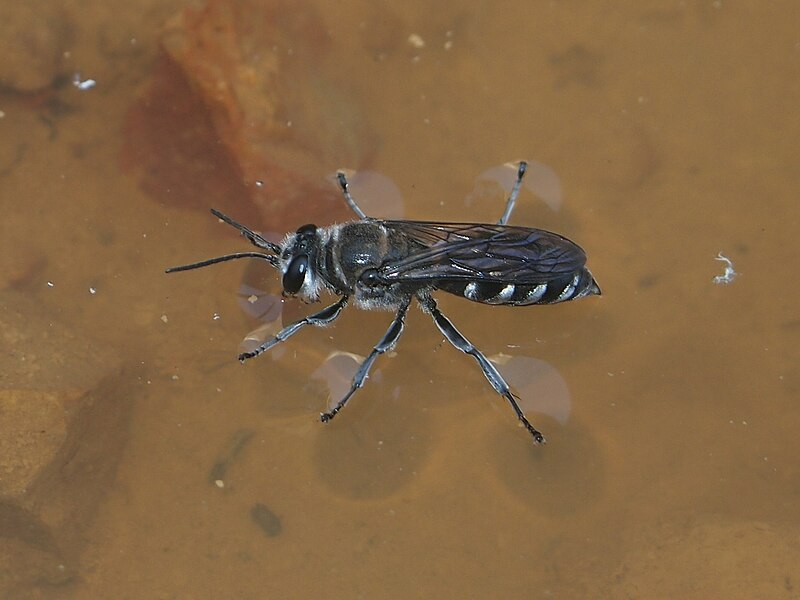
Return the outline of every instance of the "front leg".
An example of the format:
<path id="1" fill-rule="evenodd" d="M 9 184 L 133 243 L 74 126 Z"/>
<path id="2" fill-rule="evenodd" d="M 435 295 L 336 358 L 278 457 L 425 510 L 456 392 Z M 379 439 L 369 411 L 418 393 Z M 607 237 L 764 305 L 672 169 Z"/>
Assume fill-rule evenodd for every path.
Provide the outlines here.
<path id="1" fill-rule="evenodd" d="M 348 300 L 348 296 L 342 296 L 337 302 L 319 311 L 289 325 L 280 331 L 273 337 L 254 350 L 240 354 L 238 358 L 241 362 L 257 356 L 289 338 L 306 325 L 323 326 L 327 325 L 334 321 L 341 313 L 342 309 L 346 306 Z"/>
<path id="2" fill-rule="evenodd" d="M 496 392 L 506 398 L 519 419 L 534 438 L 535 443 L 541 444 L 545 442 L 545 438 L 526 418 L 510 388 L 495 366 L 470 342 L 457 330 L 453 324 L 438 308 L 434 299 L 427 295 L 419 295 L 418 299 L 424 310 L 430 313 L 439 329 L 446 338 L 454 347 L 471 356 L 478 362 L 485 376 Z"/>

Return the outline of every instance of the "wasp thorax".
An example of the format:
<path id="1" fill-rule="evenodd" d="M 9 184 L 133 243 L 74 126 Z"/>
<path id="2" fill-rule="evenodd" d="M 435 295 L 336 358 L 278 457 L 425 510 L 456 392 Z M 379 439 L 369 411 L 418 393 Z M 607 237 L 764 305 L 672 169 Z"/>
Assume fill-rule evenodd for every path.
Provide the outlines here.
<path id="1" fill-rule="evenodd" d="M 351 266 L 354 270 L 359 271 L 365 268 L 376 267 L 382 263 L 386 249 L 386 236 L 381 227 L 371 223 L 357 222 L 346 224 L 338 237 L 337 251 L 343 263 Z"/>

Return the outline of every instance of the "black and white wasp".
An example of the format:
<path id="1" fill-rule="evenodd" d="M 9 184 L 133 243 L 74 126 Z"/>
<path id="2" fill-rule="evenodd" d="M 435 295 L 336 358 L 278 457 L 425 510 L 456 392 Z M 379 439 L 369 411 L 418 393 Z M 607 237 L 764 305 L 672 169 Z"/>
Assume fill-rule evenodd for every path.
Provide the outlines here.
<path id="1" fill-rule="evenodd" d="M 306 325 L 324 326 L 333 322 L 350 300 L 361 310 L 383 309 L 396 312 L 390 327 L 356 371 L 349 391 L 331 410 L 321 413 L 323 423 L 332 419 L 364 383 L 376 358 L 394 347 L 402 333 L 409 306 L 414 298 L 424 312 L 430 314 L 439 330 L 454 347 L 474 358 L 495 391 L 507 400 L 536 443 L 544 443 L 544 437 L 526 418 L 509 386 L 494 365 L 462 335 L 438 307 L 432 292 L 439 290 L 485 304 L 520 306 L 557 303 L 602 293 L 586 265 L 586 254 L 577 244 L 553 232 L 507 224 L 514 207 L 528 163 L 520 161 L 514 186 L 507 200 L 505 211 L 497 224 L 455 223 L 378 219 L 366 216 L 350 193 L 344 172 L 337 175 L 344 199 L 359 219 L 322 228 L 309 223 L 286 235 L 281 244 L 274 243 L 212 208 L 211 213 L 236 229 L 255 246 L 268 252 L 239 252 L 168 269 L 167 273 L 189 270 L 239 258 L 257 258 L 265 260 L 282 273 L 283 294 L 315 303 L 323 290 L 341 297 L 332 305 L 290 324 L 252 351 L 241 354 L 238 359 L 243 362 L 288 339 Z"/>

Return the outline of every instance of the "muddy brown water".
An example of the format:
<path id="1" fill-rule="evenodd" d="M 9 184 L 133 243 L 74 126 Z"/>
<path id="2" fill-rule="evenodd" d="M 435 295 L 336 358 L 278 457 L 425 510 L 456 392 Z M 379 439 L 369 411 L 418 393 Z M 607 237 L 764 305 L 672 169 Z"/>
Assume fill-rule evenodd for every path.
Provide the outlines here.
<path id="1" fill-rule="evenodd" d="M 560 394 L 558 410 L 530 401 L 528 415 L 547 435 L 548 445 L 536 448 L 471 360 L 445 344 L 426 314 L 413 310 L 395 356 L 380 358 L 375 374 L 334 422 L 323 427 L 324 387 L 308 380 L 333 350 L 365 355 L 387 327 L 390 315 L 349 309 L 332 328 L 301 332 L 279 354 L 238 365 L 237 344 L 254 325 L 238 308 L 236 294 L 246 266 L 239 262 L 166 277 L 163 268 L 247 247 L 207 213 L 153 197 L 123 163 L 126 117 L 154 73 L 160 27 L 185 6 L 181 2 L 87 2 L 63 9 L 69 30 L 50 24 L 55 49 L 37 47 L 54 73 L 45 92 L 0 92 L 3 293 L 25 294 L 35 315 L 46 314 L 91 347 L 113 351 L 124 365 L 117 374 L 125 417 L 114 437 L 126 440 L 108 481 L 85 502 L 70 497 L 81 532 L 58 538 L 31 565 L 4 559 L 0 582 L 12 596 L 43 598 L 799 598 L 800 591 L 800 456 L 798 261 L 800 92 L 798 6 L 789 0 L 765 5 L 707 1 L 622 3 L 531 2 L 410 4 L 309 2 L 292 10 L 314 12 L 330 40 L 341 87 L 357 101 L 369 169 L 390 178 L 400 190 L 406 218 L 493 221 L 503 210 L 502 190 L 471 196 L 480 173 L 510 160 L 530 158 L 552 169 L 563 190 L 558 212 L 526 189 L 511 222 L 555 229 L 582 244 L 604 296 L 551 307 L 497 308 L 442 296 L 441 308 L 484 352 L 542 360 L 547 372 L 524 387 L 526 396 Z M 62 499 L 39 495 L 23 507 L 47 526 Z M 4 557 L 30 541 L 11 534 L 16 509 L 2 514 Z M 320 181 L 339 165 L 320 164 L 308 177 Z M 380 217 L 381 198 L 370 199 L 370 212 Z"/>

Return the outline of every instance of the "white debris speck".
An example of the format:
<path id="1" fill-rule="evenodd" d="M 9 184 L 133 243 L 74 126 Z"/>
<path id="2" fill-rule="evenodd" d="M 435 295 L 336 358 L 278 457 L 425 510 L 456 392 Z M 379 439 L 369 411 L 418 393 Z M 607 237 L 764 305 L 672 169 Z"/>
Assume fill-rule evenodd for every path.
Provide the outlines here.
<path id="1" fill-rule="evenodd" d="M 54 287 L 54 283 L 52 281 L 48 281 L 47 283 L 46 281 L 46 285 L 51 288 Z"/>
<path id="2" fill-rule="evenodd" d="M 93 287 L 89 287 L 89 292 L 91 295 L 95 295 L 97 293 L 97 289 Z"/>
<path id="3" fill-rule="evenodd" d="M 420 49 L 425 47 L 425 42 L 421 36 L 415 33 L 409 35 L 407 40 L 410 45 L 415 48 Z"/>
<path id="4" fill-rule="evenodd" d="M 248 302 L 252 304 L 253 304 L 258 301 L 258 297 L 256 295 L 252 294 L 247 299 Z"/>
<path id="5" fill-rule="evenodd" d="M 256 180 L 255 182 L 255 186 L 260 188 L 264 186 L 264 182 L 261 180 Z"/>
<path id="6" fill-rule="evenodd" d="M 217 487 L 221 489 L 225 487 L 225 484 L 223 480 L 218 479 L 214 482 Z"/>
<path id="7" fill-rule="evenodd" d="M 166 314 L 162 314 L 161 318 L 162 322 L 166 323 L 168 322 L 168 318 Z"/>
<path id="8" fill-rule="evenodd" d="M 3 110 L 0 110 L 0 118 L 4 118 L 6 114 Z"/>
<path id="9" fill-rule="evenodd" d="M 714 259 L 724 263 L 724 270 L 722 275 L 715 276 L 712 281 L 716 284 L 731 284 L 738 274 L 734 269 L 732 261 L 720 253 Z"/>
<path id="10" fill-rule="evenodd" d="M 171 378 L 174 382 L 175 381 L 179 380 L 179 376 L 176 374 L 175 374 L 171 376 Z"/>
<path id="11" fill-rule="evenodd" d="M 213 320 L 217 321 L 221 319 L 221 315 L 220 317 L 219 313 L 214 313 L 212 317 Z"/>
<path id="12" fill-rule="evenodd" d="M 96 80 L 90 78 L 88 79 L 82 79 L 80 73 L 74 73 L 72 80 L 73 86 L 82 91 L 85 91 L 94 88 L 97 84 Z"/>

